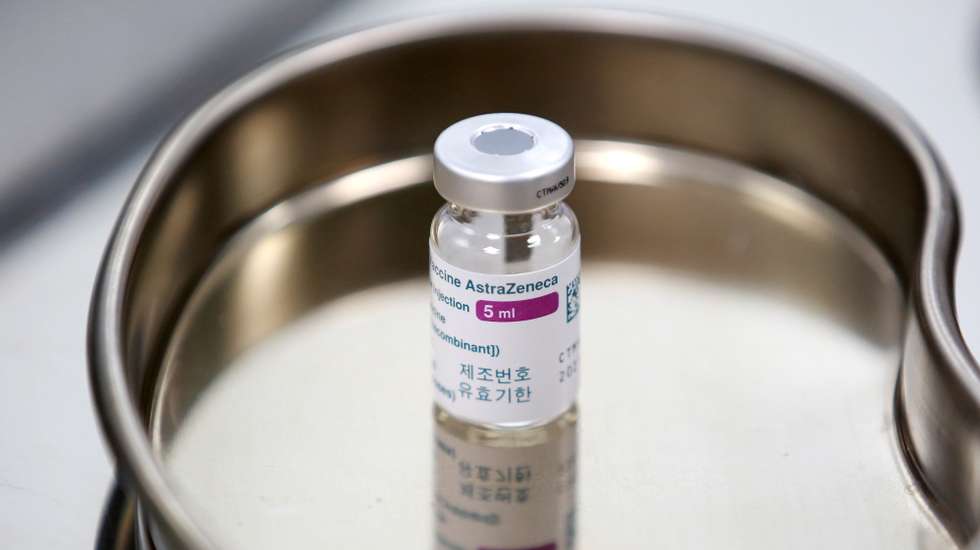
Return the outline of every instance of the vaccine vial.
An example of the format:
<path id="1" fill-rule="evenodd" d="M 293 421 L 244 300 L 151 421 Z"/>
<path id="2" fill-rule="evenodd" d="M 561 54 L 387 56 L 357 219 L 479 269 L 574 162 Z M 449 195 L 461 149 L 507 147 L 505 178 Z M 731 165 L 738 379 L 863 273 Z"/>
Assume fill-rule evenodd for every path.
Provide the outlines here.
<path id="1" fill-rule="evenodd" d="M 497 113 L 466 118 L 444 130 L 434 142 L 434 181 L 436 189 L 448 202 L 435 214 L 430 235 L 430 262 L 433 377 L 436 404 L 452 416 L 473 423 L 497 427 L 524 427 L 544 424 L 560 416 L 575 403 L 579 381 L 579 312 L 580 240 L 577 219 L 564 201 L 575 185 L 574 144 L 568 133 L 551 121 L 527 114 Z"/>

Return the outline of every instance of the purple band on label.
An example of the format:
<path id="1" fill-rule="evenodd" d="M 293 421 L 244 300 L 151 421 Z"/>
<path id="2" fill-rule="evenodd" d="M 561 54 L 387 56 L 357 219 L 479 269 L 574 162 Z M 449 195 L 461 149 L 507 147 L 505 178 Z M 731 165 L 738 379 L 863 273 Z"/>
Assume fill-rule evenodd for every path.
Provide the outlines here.
<path id="1" fill-rule="evenodd" d="M 556 291 L 546 295 L 529 299 L 513 301 L 501 301 L 479 300 L 476 304 L 476 315 L 479 320 L 494 322 L 514 322 L 530 320 L 546 316 L 556 311 L 559 306 L 559 296 Z"/>

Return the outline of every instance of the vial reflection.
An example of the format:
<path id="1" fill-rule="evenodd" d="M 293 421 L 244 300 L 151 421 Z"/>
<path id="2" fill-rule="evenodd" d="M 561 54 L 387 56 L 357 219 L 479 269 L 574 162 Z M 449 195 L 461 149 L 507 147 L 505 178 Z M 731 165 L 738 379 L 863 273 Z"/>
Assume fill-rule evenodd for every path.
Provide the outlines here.
<path id="1" fill-rule="evenodd" d="M 574 548 L 575 536 L 577 452 L 577 411 L 574 407 L 549 424 L 537 427 L 505 430 L 485 428 L 457 420 L 435 406 L 434 465 L 434 547 L 438 550 L 565 550 Z"/>

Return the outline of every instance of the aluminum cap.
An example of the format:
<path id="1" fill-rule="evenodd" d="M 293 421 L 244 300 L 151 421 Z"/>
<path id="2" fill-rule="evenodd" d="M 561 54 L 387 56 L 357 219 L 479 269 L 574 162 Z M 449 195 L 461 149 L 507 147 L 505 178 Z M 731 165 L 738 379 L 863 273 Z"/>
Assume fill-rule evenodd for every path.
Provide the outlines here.
<path id="1" fill-rule="evenodd" d="M 494 113 L 475 116 L 453 124 L 440 134 L 434 145 L 434 182 L 437 190 L 446 200 L 469 209 L 502 212 L 524 212 L 540 208 L 563 199 L 571 192 L 575 182 L 573 141 L 566 131 L 551 121 L 531 115 L 511 113 Z"/>

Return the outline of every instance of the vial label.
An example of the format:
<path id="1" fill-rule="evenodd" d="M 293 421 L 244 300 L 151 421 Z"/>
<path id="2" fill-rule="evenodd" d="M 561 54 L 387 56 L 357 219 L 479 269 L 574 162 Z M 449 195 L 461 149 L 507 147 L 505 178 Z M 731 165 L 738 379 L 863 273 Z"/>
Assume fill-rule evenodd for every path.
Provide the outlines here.
<path id="1" fill-rule="evenodd" d="M 523 425 L 543 422 L 556 417 L 571 406 L 577 394 L 579 374 L 579 303 L 580 253 L 578 247 L 562 261 L 546 269 L 522 274 L 492 275 L 471 272 L 447 263 L 430 244 L 431 316 L 435 401 L 452 415 L 472 422 L 503 425 Z"/>

